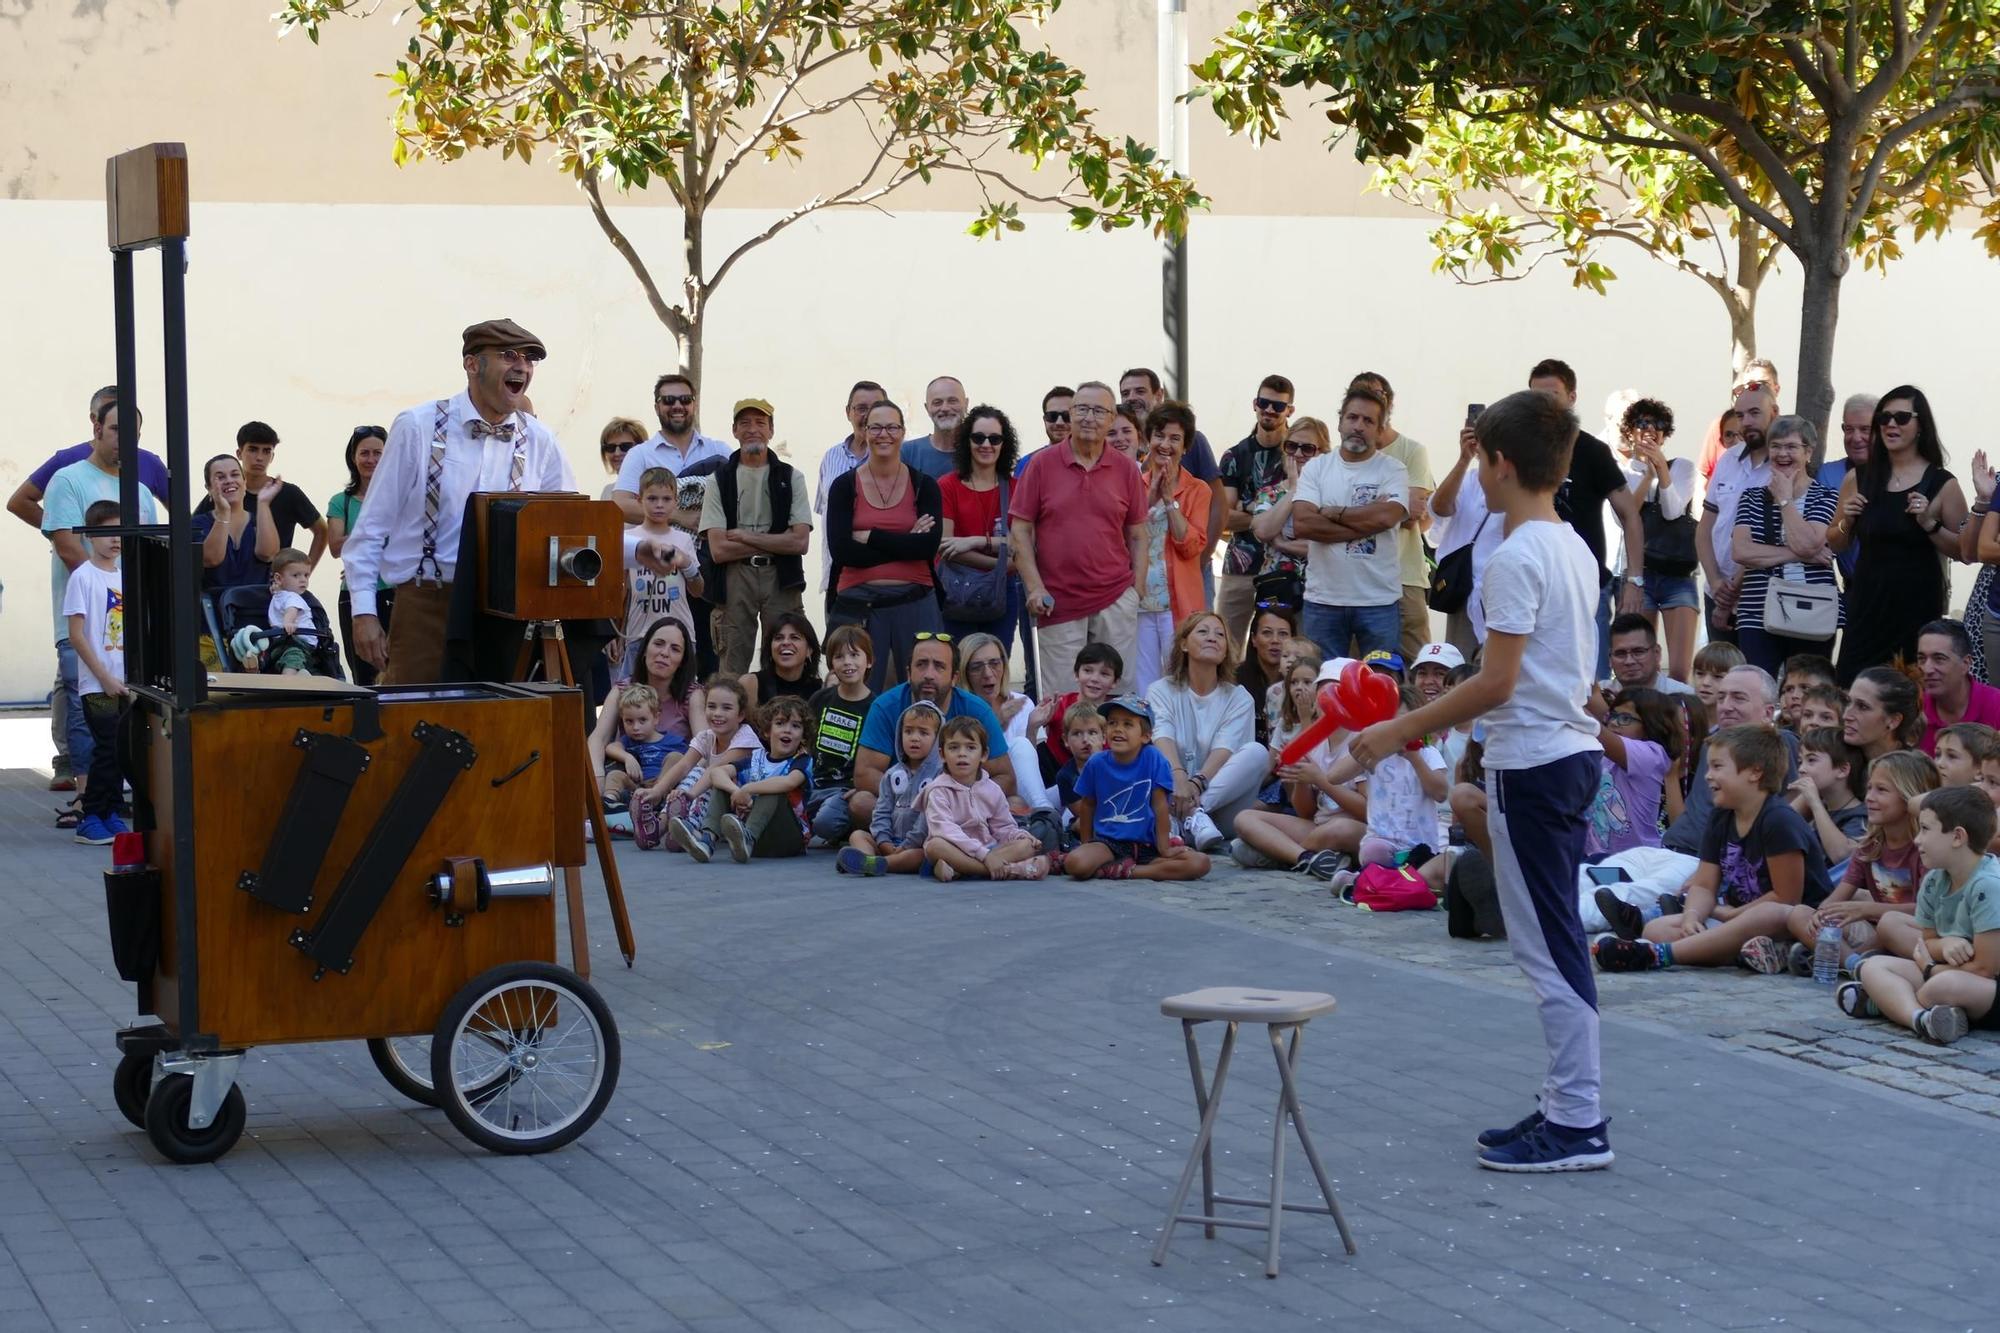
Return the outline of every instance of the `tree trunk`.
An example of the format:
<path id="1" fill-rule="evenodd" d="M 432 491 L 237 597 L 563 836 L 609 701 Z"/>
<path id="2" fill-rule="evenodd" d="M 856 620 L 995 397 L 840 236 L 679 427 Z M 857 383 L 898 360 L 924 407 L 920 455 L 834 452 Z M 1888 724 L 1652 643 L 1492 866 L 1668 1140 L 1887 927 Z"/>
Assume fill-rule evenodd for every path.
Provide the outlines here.
<path id="1" fill-rule="evenodd" d="M 1739 221 L 1736 238 L 1737 248 L 1734 280 L 1722 294 L 1731 320 L 1732 378 L 1757 355 L 1756 311 L 1759 292 L 1766 271 L 1761 262 L 1763 229 L 1746 218 Z"/>
<path id="2" fill-rule="evenodd" d="M 703 339 L 708 291 L 703 264 L 704 248 L 704 214 L 700 206 L 691 204 L 683 213 L 683 250 L 684 254 L 683 307 L 687 316 L 687 330 L 680 344 L 683 372 L 690 378 L 699 404 L 702 390 Z"/>
<path id="3" fill-rule="evenodd" d="M 1824 443 L 1835 394 L 1831 371 L 1839 309 L 1840 288 L 1846 267 L 1846 252 L 1837 248 L 1829 255 L 1801 256 L 1804 281 L 1797 370 L 1793 394 L 1794 412 L 1812 424 Z"/>

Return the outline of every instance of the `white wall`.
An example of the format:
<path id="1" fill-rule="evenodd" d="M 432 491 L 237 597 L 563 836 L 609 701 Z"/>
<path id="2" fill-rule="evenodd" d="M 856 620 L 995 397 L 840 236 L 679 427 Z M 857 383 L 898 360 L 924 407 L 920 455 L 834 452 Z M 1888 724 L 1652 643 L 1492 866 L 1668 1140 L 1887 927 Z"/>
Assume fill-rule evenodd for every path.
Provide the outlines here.
<path id="1" fill-rule="evenodd" d="M 192 460 L 229 450 L 242 420 L 265 419 L 285 438 L 275 467 L 322 503 L 345 479 L 339 454 L 350 428 L 459 388 L 458 331 L 467 323 L 505 314 L 533 329 L 551 348 L 531 393 L 594 493 L 597 429 L 613 414 L 646 419 L 650 382 L 675 356 L 628 273 L 579 206 L 196 204 L 188 281 Z M 1398 422 L 1445 466 L 1467 401 L 1489 401 L 1520 385 L 1534 359 L 1562 355 L 1580 373 L 1585 426 L 1594 428 L 1606 393 L 1629 385 L 1664 397 L 1682 417 L 1677 449 L 1690 453 L 1727 384 L 1727 328 L 1718 303 L 1699 283 L 1632 262 L 1608 298 L 1572 290 L 1559 272 L 1475 290 L 1431 274 L 1423 219 L 1224 217 L 1200 219 L 1192 237 L 1193 400 L 1208 436 L 1223 445 L 1244 433 L 1257 380 L 1274 369 L 1298 382 L 1300 411 L 1329 415 L 1351 372 L 1366 367 L 1389 375 L 1399 393 Z M 973 398 L 1005 406 L 1032 441 L 1043 388 L 1164 360 L 1158 330 L 1158 250 L 1143 234 L 1072 234 L 1048 218 L 997 244 L 967 240 L 962 216 L 835 216 L 802 223 L 734 269 L 714 310 L 707 346 L 707 428 L 725 435 L 728 401 L 752 393 L 774 400 L 781 452 L 809 470 L 846 428 L 839 409 L 853 379 L 880 379 L 922 425 L 921 387 L 934 373 L 960 374 Z M 113 376 L 109 263 L 99 202 L 1 200 L 0 363 L 10 371 L 11 424 L 0 440 L 0 485 L 9 491 L 53 449 L 83 439 L 87 395 Z M 1992 376 L 1987 312 L 2000 305 L 2000 270 L 1964 237 L 1914 247 L 1887 280 L 1859 272 L 1848 280 L 1835 382 L 1842 393 L 1912 380 L 1929 391 L 1956 467 L 1983 445 Z M 45 543 L 18 522 L 0 522 L 0 700 L 39 697 L 52 673 Z M 162 446 L 156 258 L 140 255 L 140 402 Z M 1785 370 L 1794 358 L 1797 281 L 1781 270 L 1763 301 L 1764 350 Z M 665 264 L 679 218 L 663 209 L 629 215 L 635 241 Z M 771 215 L 725 212 L 712 220 L 719 233 L 749 234 Z M 330 564 L 314 586 L 330 603 L 335 587 Z"/>

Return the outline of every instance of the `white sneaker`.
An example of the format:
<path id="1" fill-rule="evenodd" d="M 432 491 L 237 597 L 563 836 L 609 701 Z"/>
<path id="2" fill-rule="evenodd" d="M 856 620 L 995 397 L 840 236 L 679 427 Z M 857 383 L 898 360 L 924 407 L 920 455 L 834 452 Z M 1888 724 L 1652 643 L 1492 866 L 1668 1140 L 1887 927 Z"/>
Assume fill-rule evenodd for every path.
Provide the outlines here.
<path id="1" fill-rule="evenodd" d="M 1224 848 L 1229 841 L 1218 828 L 1205 810 L 1197 809 L 1186 821 L 1186 840 L 1198 850 L 1207 853 L 1215 853 Z"/>
<path id="2" fill-rule="evenodd" d="M 1263 869 L 1276 867 L 1277 863 L 1239 837 L 1232 841 L 1229 851 L 1236 864 L 1245 869 Z"/>

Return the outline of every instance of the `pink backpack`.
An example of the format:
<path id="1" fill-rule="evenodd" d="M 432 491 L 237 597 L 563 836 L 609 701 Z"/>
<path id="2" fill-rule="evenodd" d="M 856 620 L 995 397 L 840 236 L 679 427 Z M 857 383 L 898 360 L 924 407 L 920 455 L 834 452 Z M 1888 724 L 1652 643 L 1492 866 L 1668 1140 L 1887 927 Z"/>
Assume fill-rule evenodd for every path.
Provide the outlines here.
<path id="1" fill-rule="evenodd" d="M 1436 910 L 1439 900 L 1418 873 L 1408 868 L 1377 864 L 1362 868 L 1353 887 L 1352 898 L 1355 905 L 1371 911 L 1384 912 L 1417 910 L 1428 911 Z"/>

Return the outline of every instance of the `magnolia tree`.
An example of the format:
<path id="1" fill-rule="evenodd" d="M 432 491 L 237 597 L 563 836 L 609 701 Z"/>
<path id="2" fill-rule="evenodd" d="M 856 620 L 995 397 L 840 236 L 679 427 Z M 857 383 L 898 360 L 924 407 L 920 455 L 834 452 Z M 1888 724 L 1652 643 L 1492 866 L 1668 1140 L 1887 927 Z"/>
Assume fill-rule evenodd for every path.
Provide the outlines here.
<path id="1" fill-rule="evenodd" d="M 1148 148 L 1128 138 L 1115 142 L 1093 124 L 1080 71 L 1022 34 L 1054 13 L 1058 0 L 418 0 L 395 13 L 414 29 L 389 78 L 397 91 L 395 157 L 454 161 L 473 151 L 494 149 L 525 162 L 544 150 L 577 184 L 605 238 L 629 265 L 699 388 L 704 323 L 713 298 L 738 262 L 802 218 L 834 209 L 879 207 L 904 186 L 950 174 L 974 183 L 981 201 L 970 233 L 990 237 L 1023 228 L 1023 203 L 1060 206 L 1073 227 L 1111 230 L 1143 223 L 1159 234 L 1179 234 L 1201 198 Z M 758 233 L 715 256 L 706 245 L 707 215 L 727 203 L 732 180 L 802 160 L 814 134 L 864 146 L 843 186 L 801 199 Z M 660 281 L 606 204 L 610 191 L 664 188 L 682 213 L 678 290 Z M 336 17 L 376 14 L 383 0 L 285 0 L 278 22 L 313 39 Z"/>
<path id="2" fill-rule="evenodd" d="M 1333 124 L 1364 160 L 1411 159 L 1434 131 L 1449 137 L 1458 121 L 1518 125 L 1529 135 L 1517 168 L 1558 178 L 1564 168 L 1544 162 L 1536 140 L 1574 158 L 1588 144 L 1617 173 L 1642 152 L 1641 178 L 1622 189 L 1624 199 L 1645 199 L 1654 163 L 1700 184 L 1660 186 L 1665 192 L 1731 210 L 1734 229 L 1753 224 L 1797 260 L 1803 277 L 1796 409 L 1824 430 L 1833 399 L 1831 368 L 1841 286 L 1855 256 L 1879 268 L 1901 253 L 1903 237 L 1941 234 L 1962 210 L 1977 209 L 1987 252 L 2000 256 L 2000 210 L 1992 178 L 2000 134 L 2000 33 L 1986 0 L 1592 0 L 1262 0 L 1238 19 L 1198 69 L 1213 107 L 1232 128 L 1276 135 L 1287 87 L 1317 91 Z M 1577 257 L 1611 235 L 1589 236 L 1608 213 L 1587 182 L 1524 186 L 1558 247 Z M 1697 212 L 1678 203 L 1659 210 L 1658 221 L 1685 250 Z M 1453 182 L 1481 180 L 1484 152 Z M 1505 262 L 1518 235 L 1490 250 Z"/>

